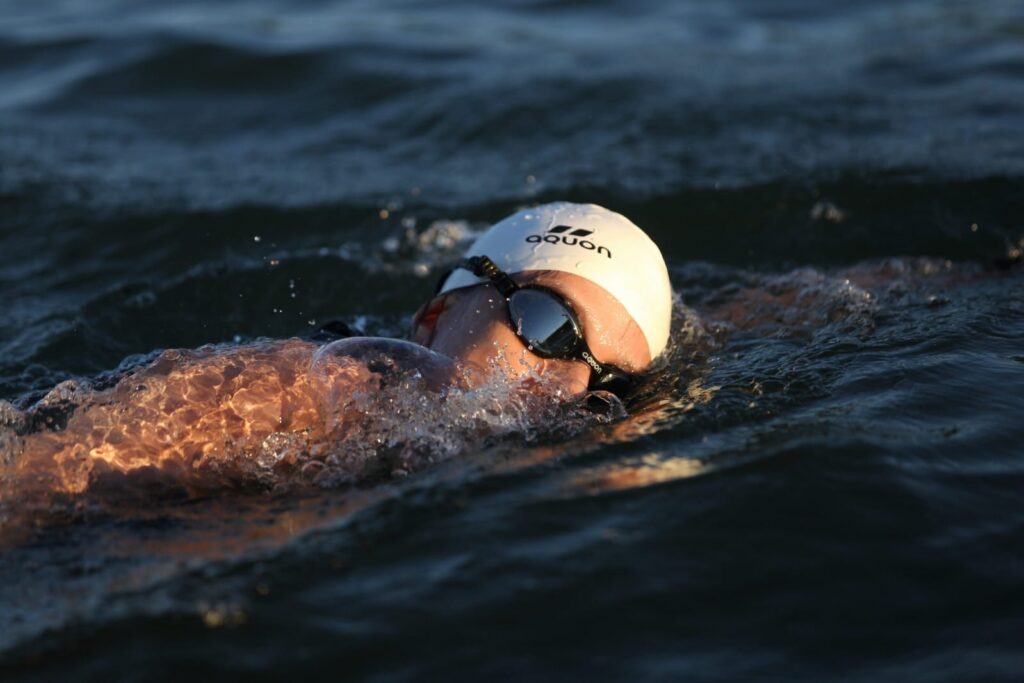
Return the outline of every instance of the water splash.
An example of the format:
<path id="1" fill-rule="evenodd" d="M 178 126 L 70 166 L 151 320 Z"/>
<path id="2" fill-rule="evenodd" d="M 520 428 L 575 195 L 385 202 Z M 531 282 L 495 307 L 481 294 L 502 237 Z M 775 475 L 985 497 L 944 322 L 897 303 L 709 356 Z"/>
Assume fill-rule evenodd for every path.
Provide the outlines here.
<path id="1" fill-rule="evenodd" d="M 624 408 L 613 396 L 596 397 L 604 405 L 599 412 L 564 394 L 527 365 L 525 378 L 510 381 L 511 366 L 523 361 L 498 354 L 487 371 L 460 364 L 417 345 L 395 339 L 351 338 L 320 347 L 296 340 L 164 352 L 150 365 L 128 373 L 108 388 L 94 388 L 82 383 L 64 382 L 24 412 L 9 403 L 0 404 L 0 437 L 4 466 L 0 499 L 38 502 L 21 508 L 47 508 L 60 496 L 84 496 L 105 501 L 193 496 L 226 489 L 280 490 L 293 488 L 364 485 L 400 477 L 508 437 L 529 443 L 545 438 L 560 439 L 594 424 L 624 417 Z"/>
<path id="2" fill-rule="evenodd" d="M 603 397 L 605 409 L 595 414 L 581 401 L 572 399 L 526 364 L 526 380 L 509 381 L 514 365 L 524 365 L 522 358 L 510 359 L 500 349 L 491 362 L 493 366 L 483 373 L 477 368 L 455 364 L 449 359 L 411 343 L 394 340 L 343 340 L 320 349 L 314 362 L 314 372 L 325 378 L 325 394 L 330 396 L 329 427 L 331 446 L 324 458 L 313 466 L 315 483 L 330 486 L 383 476 L 402 476 L 510 436 L 529 443 L 543 438 L 564 438 L 598 421 L 617 418 L 625 414 L 620 401 Z M 364 369 L 377 376 L 368 390 L 343 394 L 331 389 L 331 376 Z"/>
<path id="3" fill-rule="evenodd" d="M 424 229 L 418 230 L 416 226 L 417 220 L 410 216 L 402 220 L 403 232 L 386 238 L 381 245 L 388 258 L 385 262 L 378 259 L 378 267 L 384 267 L 395 258 L 413 274 L 422 277 L 427 275 L 431 270 L 451 262 L 481 233 L 480 226 L 475 228 L 463 220 L 435 220 Z"/>

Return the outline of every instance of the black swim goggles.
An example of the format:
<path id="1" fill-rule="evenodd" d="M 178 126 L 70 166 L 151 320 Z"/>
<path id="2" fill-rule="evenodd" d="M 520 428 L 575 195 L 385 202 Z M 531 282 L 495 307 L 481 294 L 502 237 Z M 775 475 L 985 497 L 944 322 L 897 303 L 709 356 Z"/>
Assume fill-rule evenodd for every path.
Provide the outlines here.
<path id="1" fill-rule="evenodd" d="M 506 300 L 511 330 L 527 345 L 528 350 L 543 358 L 584 361 L 592 370 L 588 389 L 608 391 L 623 398 L 633 386 L 633 379 L 628 373 L 614 366 L 599 362 L 593 355 L 583 337 L 581 325 L 569 301 L 553 290 L 540 285 L 518 285 L 487 256 L 474 256 L 462 260 L 454 267 L 468 270 L 477 276 L 488 278 Z"/>

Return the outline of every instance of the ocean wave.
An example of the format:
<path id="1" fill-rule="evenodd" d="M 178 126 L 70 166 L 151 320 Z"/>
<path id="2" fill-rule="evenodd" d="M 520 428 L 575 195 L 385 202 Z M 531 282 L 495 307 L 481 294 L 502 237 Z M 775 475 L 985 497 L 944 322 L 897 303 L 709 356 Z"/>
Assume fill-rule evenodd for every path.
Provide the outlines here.
<path id="1" fill-rule="evenodd" d="M 0 159 L 0 194 L 14 198 L 45 182 L 58 182 L 64 199 L 89 207 L 187 206 L 213 208 L 263 201 L 305 205 L 402 194 L 415 187 L 439 202 L 478 203 L 498 196 L 522 199 L 590 184 L 650 197 L 680 188 L 739 187 L 778 181 L 893 172 L 924 180 L 1022 176 L 1018 114 L 1024 53 L 1015 39 L 1021 18 L 1003 3 L 991 2 L 988 11 L 925 6 L 814 12 L 800 2 L 792 12 L 760 14 L 756 7 L 714 8 L 642 6 L 634 18 L 635 32 L 617 31 L 622 3 L 593 7 L 462 7 L 457 3 L 420 9 L 402 4 L 332 8 L 314 3 L 285 18 L 272 3 L 262 8 L 273 21 L 261 28 L 258 5 L 240 12 L 250 19 L 231 26 L 222 12 L 183 11 L 183 15 L 138 9 L 109 26 L 72 17 L 52 18 L 52 26 L 13 22 L 0 43 Z M 577 29 L 563 32 L 531 20 L 545 12 L 565 12 Z M 913 29 L 916 39 L 909 47 L 901 37 Z"/>

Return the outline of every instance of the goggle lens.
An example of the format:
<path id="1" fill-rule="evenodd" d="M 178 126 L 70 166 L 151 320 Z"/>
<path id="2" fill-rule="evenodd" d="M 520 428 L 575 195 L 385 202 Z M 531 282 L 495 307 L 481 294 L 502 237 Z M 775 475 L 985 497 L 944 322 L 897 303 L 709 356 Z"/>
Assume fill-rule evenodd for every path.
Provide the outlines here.
<path id="1" fill-rule="evenodd" d="M 529 343 L 531 349 L 539 355 L 551 357 L 562 356 L 573 353 L 580 343 L 582 336 L 576 322 L 564 305 L 552 296 L 541 290 L 523 288 L 515 291 L 508 298 L 509 309 L 516 332 Z"/>

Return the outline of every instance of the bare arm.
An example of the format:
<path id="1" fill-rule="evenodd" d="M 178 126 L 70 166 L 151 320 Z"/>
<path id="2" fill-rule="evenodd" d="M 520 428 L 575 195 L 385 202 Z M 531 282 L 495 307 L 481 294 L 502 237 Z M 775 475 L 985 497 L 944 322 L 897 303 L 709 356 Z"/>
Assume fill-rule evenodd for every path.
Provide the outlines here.
<path id="1" fill-rule="evenodd" d="M 243 465 L 236 460 L 257 457 L 266 440 L 288 437 L 300 449 L 325 440 L 332 424 L 326 398 L 348 392 L 371 381 L 364 368 L 356 363 L 320 362 L 313 373 L 311 364 L 318 345 L 297 340 L 258 343 L 229 349 L 207 349 L 165 352 L 150 365 L 125 376 L 113 388 L 91 393 L 71 415 L 64 430 L 28 434 L 15 466 L 17 479 L 53 490 L 80 492 L 105 473 L 144 475 L 171 480 L 188 488 L 210 483 L 210 469 L 219 470 L 226 480 L 234 478 L 229 470 Z"/>

